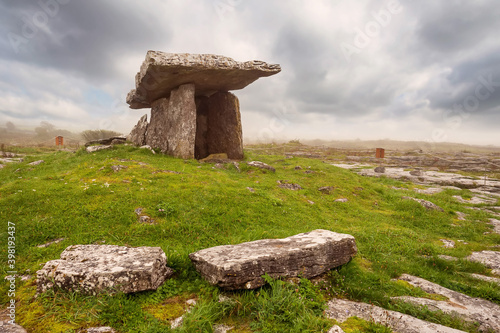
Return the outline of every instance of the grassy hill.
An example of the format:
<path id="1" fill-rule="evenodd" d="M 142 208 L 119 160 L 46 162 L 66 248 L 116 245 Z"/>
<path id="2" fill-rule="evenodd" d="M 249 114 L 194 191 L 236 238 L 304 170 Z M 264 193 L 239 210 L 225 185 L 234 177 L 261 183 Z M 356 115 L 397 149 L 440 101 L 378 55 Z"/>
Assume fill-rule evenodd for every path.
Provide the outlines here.
<path id="1" fill-rule="evenodd" d="M 340 297 L 368 302 L 456 328 L 476 332 L 476 326 L 464 323 L 458 318 L 391 301 L 390 296 L 412 295 L 433 297 L 409 285 L 390 280 L 404 273 L 419 276 L 451 289 L 500 304 L 500 288 L 493 284 L 472 279 L 467 273 L 489 274 L 489 270 L 482 265 L 465 261 L 449 262 L 437 258 L 441 253 L 462 258 L 474 251 L 486 250 L 500 243 L 500 235 L 484 234 L 493 228 L 487 224 L 488 215 L 481 211 L 467 210 L 450 196 L 468 191 L 447 190 L 432 196 L 414 193 L 412 185 L 391 180 L 366 178 L 317 160 L 276 155 L 257 155 L 257 151 L 246 151 L 246 160 L 260 160 L 276 168 L 275 174 L 241 164 L 239 171 L 232 163 L 219 168 L 193 160 L 178 159 L 129 146 L 116 146 L 112 149 L 89 154 L 82 149 L 75 153 L 62 151 L 32 155 L 20 164 L 11 164 L 0 170 L 0 214 L 2 243 L 7 244 L 7 222 L 15 223 L 16 269 L 19 275 L 32 275 L 31 279 L 18 283 L 16 288 L 17 310 L 16 321 L 32 332 L 76 332 L 81 328 L 107 324 L 122 332 L 170 332 L 170 321 L 184 313 L 186 299 L 197 299 L 197 304 L 185 318 L 184 326 L 176 331 L 209 332 L 214 322 L 236 327 L 230 332 L 326 332 L 333 322 L 324 318 L 322 312 L 329 297 Z M 317 285 L 304 281 L 298 286 L 276 280 L 260 290 L 225 293 L 205 282 L 194 269 L 188 257 L 189 253 L 216 245 L 233 244 L 265 238 L 282 238 L 319 228 L 350 234 L 356 238 L 359 253 L 350 263 L 325 275 Z M 67 246 L 77 244 L 108 244 L 132 246 L 159 246 L 164 250 L 176 275 L 154 292 L 111 296 L 87 296 L 55 290 L 35 297 L 36 272 L 48 260 L 56 259 Z M 384 332 L 388 330 L 372 323 L 350 320 L 341 326 L 348 332 Z M 404 195 L 430 200 L 443 208 L 444 212 L 428 211 L 416 202 L 402 199 Z M 8 282 L 0 281 L 0 301 L 4 308 L 8 302 Z M 300 185 L 303 189 L 296 192 L 278 187 L 277 181 L 286 181 Z M 155 220 L 155 224 L 142 224 L 134 211 L 138 208 Z M 439 239 L 456 240 L 456 248 L 446 250 Z M 324 186 L 334 186 L 333 194 L 324 194 L 317 189 Z M 457 220 L 456 210 L 468 213 L 467 221 Z M 44 248 L 37 246 L 59 238 L 65 240 Z M 218 302 L 219 294 L 231 297 L 233 302 Z M 27 164 L 40 158 L 46 162 L 34 167 Z M 7 258 L 7 246 L 1 245 L 1 257 Z M 2 265 L 2 276 L 7 276 L 8 266 Z M 125 166 L 115 173 L 111 167 L 117 165 Z M 339 198 L 346 198 L 349 202 L 334 202 Z M 394 186 L 407 189 L 395 191 Z"/>

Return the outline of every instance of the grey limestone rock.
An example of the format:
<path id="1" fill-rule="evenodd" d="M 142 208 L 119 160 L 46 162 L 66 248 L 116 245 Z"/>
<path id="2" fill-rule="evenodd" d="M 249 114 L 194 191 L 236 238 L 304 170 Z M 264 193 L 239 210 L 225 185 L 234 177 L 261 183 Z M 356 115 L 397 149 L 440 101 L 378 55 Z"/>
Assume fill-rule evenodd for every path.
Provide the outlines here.
<path id="1" fill-rule="evenodd" d="M 87 152 L 90 153 L 96 152 L 102 150 L 110 149 L 113 147 L 110 145 L 99 145 L 95 146 L 88 146 L 86 149 Z"/>
<path id="2" fill-rule="evenodd" d="M 417 202 L 420 203 L 421 206 L 429 210 L 435 210 L 443 212 L 445 211 L 440 207 L 429 201 L 421 199 L 410 197 L 404 196 L 403 199 L 412 200 Z"/>
<path id="3" fill-rule="evenodd" d="M 33 162 L 27 164 L 29 165 L 32 166 L 40 165 L 38 164 L 44 163 L 44 160 L 40 160 L 36 161 Z"/>
<path id="4" fill-rule="evenodd" d="M 89 333 L 115 333 L 116 331 L 112 328 L 108 326 L 102 326 L 100 327 L 92 327 L 87 329 L 86 332 Z"/>
<path id="5" fill-rule="evenodd" d="M 167 262 L 166 255 L 160 247 L 142 247 L 134 248 L 111 245 L 74 245 L 66 248 L 61 254 L 61 259 L 53 260 L 46 263 L 42 269 L 37 272 L 37 290 L 40 294 L 55 286 L 65 290 L 77 290 L 87 294 L 96 294 L 100 292 L 113 292 L 120 291 L 127 293 L 156 289 L 169 277 L 173 274 L 173 270 L 166 266 Z"/>
<path id="6" fill-rule="evenodd" d="M 302 188 L 300 185 L 292 183 L 288 183 L 287 181 L 277 181 L 279 187 L 282 188 L 292 190 L 301 190 Z"/>
<path id="7" fill-rule="evenodd" d="M 477 322 L 480 324 L 479 331 L 486 331 L 490 330 L 496 332 L 500 332 L 500 306 L 496 304 L 486 300 L 478 298 L 474 298 L 446 288 L 418 277 L 405 274 L 398 279 L 409 282 L 412 285 L 419 288 L 428 293 L 441 295 L 449 299 L 446 301 L 441 301 L 423 298 L 408 296 L 393 297 L 393 298 L 414 304 L 425 306 L 432 311 L 442 311 L 446 313 L 459 316 L 468 321 Z"/>
<path id="8" fill-rule="evenodd" d="M 197 96 L 209 96 L 216 92 L 242 89 L 259 78 L 273 75 L 282 71 L 278 64 L 268 64 L 262 61 L 256 61 L 238 62 L 228 57 L 210 54 L 167 53 L 156 51 L 148 51 L 135 80 L 136 88 L 127 95 L 127 102 L 132 109 L 146 108 L 151 106 L 152 102 L 161 98 L 168 97 L 171 91 L 181 85 L 191 82 L 196 88 Z"/>
<path id="9" fill-rule="evenodd" d="M 148 129 L 147 114 L 144 114 L 139 120 L 130 133 L 127 137 L 127 139 L 133 143 L 138 146 L 142 146 L 146 144 L 146 134 Z"/>
<path id="10" fill-rule="evenodd" d="M 0 332 L 5 333 L 26 333 L 27 331 L 22 327 L 16 324 L 9 323 L 8 321 L 0 321 Z"/>
<path id="11" fill-rule="evenodd" d="M 356 242 L 353 236 L 346 234 L 341 234 L 326 230 L 317 229 L 308 233 L 304 233 L 282 239 L 266 239 L 234 245 L 219 246 L 198 251 L 189 255 L 198 272 L 212 284 L 228 290 L 243 289 L 254 289 L 264 285 L 266 281 L 261 277 L 266 274 L 274 278 L 281 277 L 295 277 L 300 276 L 310 278 L 321 274 L 331 269 L 349 262 L 357 252 Z"/>
<path id="12" fill-rule="evenodd" d="M 468 255 L 467 260 L 473 261 L 475 262 L 479 262 L 488 267 L 492 269 L 494 274 L 500 274 L 500 252 L 496 251 L 482 251 L 478 252 L 473 252 L 469 257 Z"/>
<path id="13" fill-rule="evenodd" d="M 432 323 L 404 314 L 398 312 L 387 310 L 377 306 L 364 303 L 340 299 L 334 299 L 329 301 L 327 310 L 325 311 L 328 318 L 334 319 L 341 323 L 349 318 L 354 316 L 386 326 L 390 328 L 395 332 L 402 333 L 465 333 L 463 331 Z"/>
<path id="14" fill-rule="evenodd" d="M 127 138 L 124 136 L 113 136 L 115 137 L 106 138 L 95 140 L 90 141 L 85 144 L 86 147 L 97 144 L 100 145 L 104 145 L 121 144 L 125 143 L 125 142 Z"/>
<path id="15" fill-rule="evenodd" d="M 276 171 L 275 168 L 265 163 L 258 161 L 252 161 L 247 163 L 249 166 L 256 167 L 261 169 L 268 170 L 272 172 L 274 172 Z"/>

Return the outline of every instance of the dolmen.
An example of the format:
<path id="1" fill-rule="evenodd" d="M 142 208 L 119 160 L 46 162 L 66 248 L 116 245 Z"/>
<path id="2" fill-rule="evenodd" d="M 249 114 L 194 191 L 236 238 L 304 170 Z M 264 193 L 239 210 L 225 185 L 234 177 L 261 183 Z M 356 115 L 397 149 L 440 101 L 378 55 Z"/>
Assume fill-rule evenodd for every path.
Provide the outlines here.
<path id="1" fill-rule="evenodd" d="M 74 245 L 66 248 L 62 253 L 60 259 L 47 262 L 41 270 L 37 271 L 37 292 L 42 293 L 54 287 L 69 291 L 76 291 L 94 295 L 102 292 L 111 293 L 121 292 L 128 293 L 150 290 L 155 290 L 161 285 L 173 274 L 173 270 L 167 266 L 167 258 L 163 250 L 159 247 L 139 247 L 135 248 L 112 245 Z"/>
<path id="2" fill-rule="evenodd" d="M 298 277 L 309 278 L 317 276 L 329 270 L 342 265 L 348 263 L 357 252 L 355 238 L 351 235 L 332 232 L 327 230 L 319 229 L 297 235 L 282 239 L 265 239 L 233 245 L 218 246 L 201 250 L 189 255 L 197 271 L 210 283 L 227 290 L 246 289 L 253 289 L 263 286 L 266 282 L 262 276 L 266 274 L 274 278 L 285 277 Z"/>
<path id="3" fill-rule="evenodd" d="M 201 159 L 213 154 L 226 153 L 229 159 L 243 159 L 243 150 L 240 108 L 238 98 L 228 91 L 242 89 L 259 78 L 278 74 L 281 70 L 280 65 L 256 61 L 238 62 L 228 57 L 209 54 L 183 54 L 148 51 L 145 59 L 135 79 L 136 88 L 127 94 L 127 102 L 132 109 L 151 108 L 151 118 L 148 124 L 147 114 L 141 118 L 127 138 L 138 146 L 148 145 L 165 153 L 176 157 Z"/>

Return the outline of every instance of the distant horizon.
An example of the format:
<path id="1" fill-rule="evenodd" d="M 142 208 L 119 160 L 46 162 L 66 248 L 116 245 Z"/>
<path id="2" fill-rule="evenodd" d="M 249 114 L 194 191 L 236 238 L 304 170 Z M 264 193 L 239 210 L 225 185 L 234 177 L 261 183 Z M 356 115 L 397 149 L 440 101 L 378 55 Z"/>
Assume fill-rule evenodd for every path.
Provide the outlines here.
<path id="1" fill-rule="evenodd" d="M 496 148 L 500 149 L 500 145 L 490 144 L 475 144 L 463 142 L 455 142 L 449 141 L 437 142 L 429 141 L 407 140 L 403 140 L 392 138 L 372 138 L 368 139 L 354 138 L 334 138 L 330 139 L 318 138 L 302 138 L 298 137 L 290 139 L 291 138 L 275 138 L 270 141 L 263 141 L 258 138 L 244 137 L 243 140 L 244 145 L 272 144 L 272 143 L 281 144 L 297 141 L 302 144 L 309 145 L 315 144 L 326 145 L 337 143 L 346 143 L 353 144 L 357 143 L 364 144 L 377 143 L 395 144 L 400 143 L 411 144 L 413 143 L 420 147 L 428 146 L 459 145 L 475 147 Z M 29 132 L 36 136 L 35 129 L 37 126 L 17 126 L 15 123 L 18 132 Z M 72 131 L 67 129 L 55 127 L 54 132 L 61 131 L 68 131 L 76 135 L 80 135 L 83 131 L 90 130 L 100 130 L 98 129 L 88 129 Z M 126 132 L 121 132 L 115 131 L 121 135 L 128 135 L 130 131 Z M 0 124 L 0 129 L 5 129 L 5 124 Z M 1 135 L 0 137 L 0 144 L 1 142 Z M 80 140 L 84 141 L 83 138 Z"/>

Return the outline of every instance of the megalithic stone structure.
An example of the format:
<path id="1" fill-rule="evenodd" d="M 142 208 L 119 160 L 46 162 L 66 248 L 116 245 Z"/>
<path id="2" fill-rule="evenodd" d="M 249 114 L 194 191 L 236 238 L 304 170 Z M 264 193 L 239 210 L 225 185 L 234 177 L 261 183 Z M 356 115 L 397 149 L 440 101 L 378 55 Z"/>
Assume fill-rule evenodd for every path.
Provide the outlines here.
<path id="1" fill-rule="evenodd" d="M 278 74 L 281 70 L 280 65 L 257 61 L 239 62 L 227 57 L 209 54 L 180 54 L 148 51 L 145 60 L 136 76 L 136 88 L 128 93 L 127 102 L 132 109 L 151 108 L 151 119 L 147 124 L 147 116 L 142 117 L 129 135 L 128 139 L 138 145 L 148 145 L 170 155 L 183 158 L 195 158 L 200 159 L 214 153 L 226 153 L 230 159 L 243 159 L 243 149 L 241 119 L 238 97 L 228 91 L 242 89 L 259 78 Z"/>

